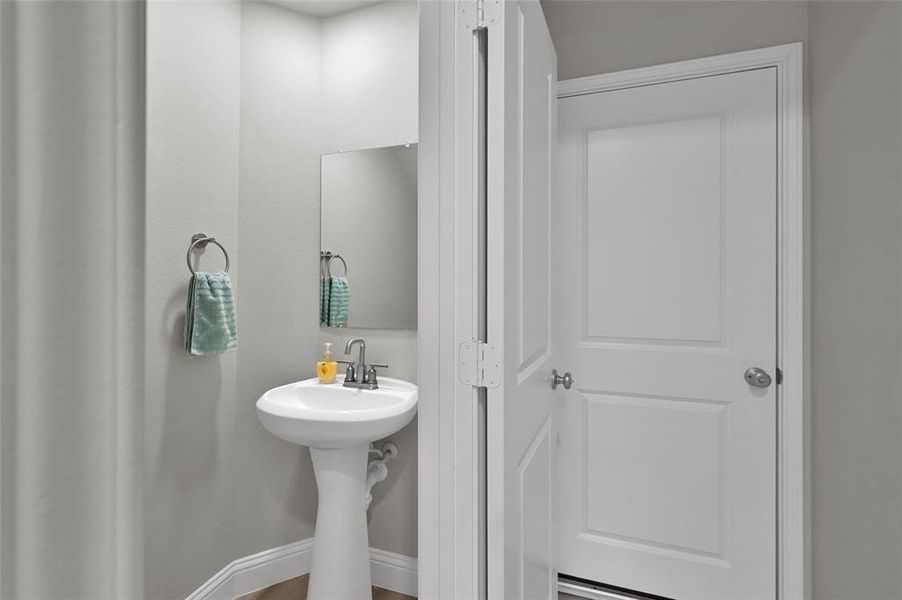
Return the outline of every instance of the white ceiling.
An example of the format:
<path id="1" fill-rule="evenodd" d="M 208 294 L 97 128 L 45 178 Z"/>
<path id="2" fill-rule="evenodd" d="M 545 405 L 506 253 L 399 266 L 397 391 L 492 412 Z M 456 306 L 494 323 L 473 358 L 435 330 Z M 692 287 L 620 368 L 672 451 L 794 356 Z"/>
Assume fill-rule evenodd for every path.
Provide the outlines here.
<path id="1" fill-rule="evenodd" d="M 368 5 L 376 4 L 383 0 L 267 0 L 273 4 L 315 17 L 325 17 L 332 16 L 353 10 Z"/>

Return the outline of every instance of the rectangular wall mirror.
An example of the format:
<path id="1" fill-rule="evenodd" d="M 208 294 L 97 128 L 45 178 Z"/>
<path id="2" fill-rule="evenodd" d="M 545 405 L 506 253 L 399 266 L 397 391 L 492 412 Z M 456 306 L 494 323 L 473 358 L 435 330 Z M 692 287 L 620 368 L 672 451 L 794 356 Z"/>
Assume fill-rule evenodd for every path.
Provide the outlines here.
<path id="1" fill-rule="evenodd" d="M 417 144 L 412 144 L 325 154 L 321 160 L 321 284 L 320 321 L 322 326 L 393 329 L 416 329 L 417 317 Z"/>

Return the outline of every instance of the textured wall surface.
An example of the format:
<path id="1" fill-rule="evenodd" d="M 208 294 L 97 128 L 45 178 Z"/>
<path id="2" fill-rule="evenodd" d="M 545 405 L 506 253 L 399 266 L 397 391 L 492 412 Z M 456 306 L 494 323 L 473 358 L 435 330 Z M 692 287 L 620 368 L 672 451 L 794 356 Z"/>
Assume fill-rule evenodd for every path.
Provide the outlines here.
<path id="1" fill-rule="evenodd" d="M 807 3 L 793 0 L 762 2 L 751 0 L 641 0 L 584 1 L 580 0 L 541 0 L 559 60 L 559 80 L 627 69 L 806 40 Z"/>
<path id="2" fill-rule="evenodd" d="M 182 598 L 232 559 L 240 540 L 233 535 L 236 521 L 254 514 L 250 507 L 239 507 L 233 490 L 239 477 L 231 460 L 237 422 L 236 406 L 240 401 L 237 390 L 238 355 L 234 352 L 220 356 L 189 358 L 183 355 L 183 329 L 188 275 L 184 256 L 192 234 L 199 231 L 218 237 L 233 259 L 231 274 L 241 315 L 240 251 L 238 244 L 240 42 L 240 3 L 201 2 L 151 2 L 147 14 L 147 196 L 146 223 L 146 439 L 145 492 L 147 597 Z M 206 269 L 220 269 L 222 259 L 210 247 L 200 260 Z M 238 320 L 239 342 L 243 323 Z"/>
<path id="3" fill-rule="evenodd" d="M 241 109 L 239 229 L 242 275 L 239 314 L 241 345 L 238 352 L 238 377 L 232 467 L 245 475 L 235 480 L 233 492 L 244 513 L 235 522 L 236 544 L 228 549 L 236 558 L 312 535 L 316 509 L 316 493 L 308 451 L 275 438 L 263 429 L 256 416 L 255 400 L 270 387 L 310 377 L 318 354 L 316 343 L 318 327 L 317 313 L 306 308 L 318 305 L 318 253 L 319 139 L 319 25 L 318 20 L 262 2 L 242 2 Z"/>
<path id="4" fill-rule="evenodd" d="M 812 2 L 810 6 L 810 105 L 812 277 L 812 528 L 814 597 L 818 600 L 872 599 L 895 600 L 902 597 L 902 388 L 899 375 L 902 364 L 902 4 L 895 2 Z"/>
<path id="5" fill-rule="evenodd" d="M 385 3 L 320 20 L 265 2 L 188 1 L 148 3 L 147 84 L 148 177 L 147 182 L 146 372 L 147 376 L 146 441 L 147 595 L 156 598 L 182 598 L 232 560 L 313 535 L 317 493 L 308 451 L 275 438 L 260 426 L 253 403 L 269 387 L 313 376 L 323 340 L 366 337 L 371 361 L 392 363 L 386 374 L 416 380 L 416 331 L 358 330 L 334 335 L 318 327 L 318 285 L 320 154 L 328 148 L 381 146 L 417 140 L 416 4 Z M 183 257 L 191 234 L 200 231 L 216 236 L 230 252 L 238 315 L 239 350 L 222 356 L 185 358 L 181 350 L 187 275 Z M 372 507 L 371 545 L 410 555 L 416 555 L 416 432 L 413 424 L 395 438 L 402 449 L 388 480 L 377 487 Z M 212 245 L 200 256 L 200 265 L 209 270 L 221 268 L 222 258 Z M 322 73 L 339 69 L 326 86 Z"/>
<path id="6" fill-rule="evenodd" d="M 313 308 L 318 297 L 317 262 L 299 259 L 318 252 L 318 21 L 263 3 L 206 2 L 152 2 L 148 14 L 148 79 L 147 358 L 147 574 L 148 596 L 163 598 L 183 597 L 234 559 L 312 535 L 317 496 L 307 450 L 277 440 L 259 425 L 254 402 L 267 388 L 309 376 L 317 355 L 318 324 Z M 238 313 L 239 351 L 220 356 L 187 358 L 180 352 L 187 276 L 183 255 L 190 235 L 199 230 L 216 236 L 230 252 Z M 220 269 L 223 259 L 211 245 L 199 259 L 206 269 Z"/>

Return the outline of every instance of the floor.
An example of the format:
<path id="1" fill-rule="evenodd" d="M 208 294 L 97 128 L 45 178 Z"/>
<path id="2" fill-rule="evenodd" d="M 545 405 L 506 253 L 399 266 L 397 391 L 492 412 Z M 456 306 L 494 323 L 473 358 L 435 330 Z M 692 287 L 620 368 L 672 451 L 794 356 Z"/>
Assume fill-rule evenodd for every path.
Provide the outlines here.
<path id="1" fill-rule="evenodd" d="M 308 575 L 303 575 L 242 596 L 235 600 L 306 600 Z M 415 598 L 396 592 L 373 586 L 373 600 L 416 600 Z"/>

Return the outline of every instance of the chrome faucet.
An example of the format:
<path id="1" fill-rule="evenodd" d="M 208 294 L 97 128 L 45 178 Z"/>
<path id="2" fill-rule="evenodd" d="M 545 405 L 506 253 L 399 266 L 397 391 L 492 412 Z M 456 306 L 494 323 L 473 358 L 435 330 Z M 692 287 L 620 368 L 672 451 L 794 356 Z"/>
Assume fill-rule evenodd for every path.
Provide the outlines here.
<path id="1" fill-rule="evenodd" d="M 345 350 L 345 355 L 350 355 L 352 349 L 355 344 L 359 345 L 359 352 L 356 366 L 353 361 L 350 361 L 346 372 L 346 376 L 343 385 L 346 387 L 351 387 L 361 389 L 378 389 L 378 385 L 376 367 L 387 368 L 389 365 L 381 364 L 377 364 L 367 365 L 365 361 L 366 344 L 364 339 L 360 338 L 355 338 L 348 340 Z"/>

